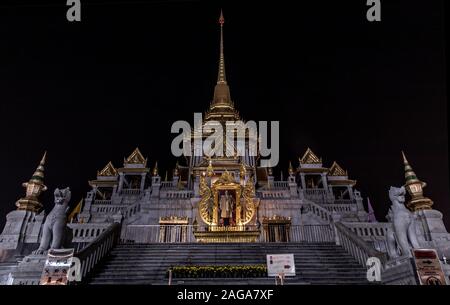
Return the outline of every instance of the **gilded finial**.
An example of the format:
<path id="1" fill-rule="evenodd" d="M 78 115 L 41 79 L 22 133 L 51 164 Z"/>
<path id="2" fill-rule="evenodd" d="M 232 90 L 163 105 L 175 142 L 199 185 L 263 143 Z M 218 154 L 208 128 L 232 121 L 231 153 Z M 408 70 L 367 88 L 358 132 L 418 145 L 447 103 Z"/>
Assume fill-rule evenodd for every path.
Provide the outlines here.
<path id="1" fill-rule="evenodd" d="M 42 209 L 42 205 L 39 201 L 38 197 L 39 197 L 41 193 L 47 190 L 47 188 L 44 184 L 44 167 L 46 160 L 46 156 L 47 152 L 45 152 L 37 168 L 29 181 L 22 184 L 22 185 L 26 190 L 26 197 L 19 199 L 16 203 L 18 210 L 24 210 L 36 212 L 40 211 Z"/>
<path id="2" fill-rule="evenodd" d="M 158 176 L 158 163 L 156 160 L 155 165 L 153 169 L 153 173 L 152 171 L 153 176 Z"/>
<path id="3" fill-rule="evenodd" d="M 207 173 L 208 177 L 212 177 L 214 174 L 214 170 L 212 165 L 212 161 L 210 157 L 209 156 L 209 160 L 207 169 Z"/>
<path id="4" fill-rule="evenodd" d="M 294 175 L 294 170 L 292 164 L 292 163 L 290 160 L 289 163 L 288 172 L 290 176 Z"/>
<path id="5" fill-rule="evenodd" d="M 173 171 L 174 176 L 179 176 L 179 164 L 177 160 L 175 167 L 174 172 Z"/>
<path id="6" fill-rule="evenodd" d="M 430 209 L 433 204 L 432 200 L 424 196 L 423 195 L 423 188 L 426 187 L 426 183 L 419 180 L 416 175 L 408 161 L 403 151 L 402 150 L 402 155 L 403 159 L 405 175 L 405 187 L 412 199 L 407 203 L 407 207 L 413 211 Z"/>
<path id="7" fill-rule="evenodd" d="M 246 173 L 246 169 L 244 163 L 241 163 L 240 166 L 240 177 L 243 178 L 245 177 Z"/>

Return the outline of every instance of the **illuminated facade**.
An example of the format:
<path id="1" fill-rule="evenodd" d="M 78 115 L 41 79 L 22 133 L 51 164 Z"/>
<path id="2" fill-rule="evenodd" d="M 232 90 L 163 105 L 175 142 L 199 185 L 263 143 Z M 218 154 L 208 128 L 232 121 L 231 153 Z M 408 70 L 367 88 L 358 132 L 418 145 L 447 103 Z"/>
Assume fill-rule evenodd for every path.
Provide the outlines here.
<path id="1" fill-rule="evenodd" d="M 247 153 L 242 156 L 218 157 L 196 156 L 187 158 L 186 165 L 176 165 L 170 178 L 161 179 L 156 159 L 150 163 L 142 152 L 137 147 L 117 168 L 110 162 L 98 172 L 96 179 L 88 181 L 91 189 L 70 216 L 68 226 L 72 233 L 72 245 L 78 251 L 108 233 L 113 224 L 121 224 L 119 242 L 144 244 L 163 243 L 302 243 L 334 243 L 342 247 L 364 266 L 366 258 L 370 256 L 384 257 L 387 269 L 392 268 L 392 274 L 401 269 L 401 277 L 387 274 L 392 283 L 412 283 L 407 253 L 402 253 L 397 258 L 389 248 L 389 236 L 394 236 L 398 233 L 393 220 L 386 222 L 373 222 L 365 210 L 360 192 L 355 187 L 356 183 L 337 162 L 327 165 L 309 147 L 299 158 L 297 168 L 289 163 L 287 180 L 276 181 L 271 168 L 259 166 L 258 158 Z M 35 173 L 26 186 L 26 196 L 17 203 L 18 209 L 8 214 L 7 223 L 0 238 L 1 260 L 12 262 L 14 255 L 29 255 L 40 239 L 44 215 L 40 213 L 42 206 L 37 197 L 47 189 L 43 183 L 45 155 Z M 440 255 L 450 256 L 450 237 L 442 222 L 442 213 L 431 209 L 432 201 L 422 195 L 424 183 L 418 180 L 404 155 L 406 189 L 412 198 L 406 205 L 417 217 L 416 233 L 421 247 L 438 249 Z M 223 125 L 227 121 L 239 121 L 240 117 L 231 98 L 230 89 L 226 79 L 223 43 L 223 16 L 220 20 L 220 50 L 218 76 L 209 110 L 205 114 L 205 122 L 216 121 Z M 251 140 L 245 136 L 246 152 L 250 150 Z M 23 273 L 19 272 L 14 283 L 20 283 Z"/>

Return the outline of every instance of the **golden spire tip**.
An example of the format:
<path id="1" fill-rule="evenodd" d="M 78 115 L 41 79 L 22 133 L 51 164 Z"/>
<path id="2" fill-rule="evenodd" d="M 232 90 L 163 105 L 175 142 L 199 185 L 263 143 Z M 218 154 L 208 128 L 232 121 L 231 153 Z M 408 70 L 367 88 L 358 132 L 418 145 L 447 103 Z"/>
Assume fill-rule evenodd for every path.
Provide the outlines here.
<path id="1" fill-rule="evenodd" d="M 405 164 L 408 164 L 408 162 L 405 155 L 403 150 L 401 151 L 403 159 L 403 160 Z"/>

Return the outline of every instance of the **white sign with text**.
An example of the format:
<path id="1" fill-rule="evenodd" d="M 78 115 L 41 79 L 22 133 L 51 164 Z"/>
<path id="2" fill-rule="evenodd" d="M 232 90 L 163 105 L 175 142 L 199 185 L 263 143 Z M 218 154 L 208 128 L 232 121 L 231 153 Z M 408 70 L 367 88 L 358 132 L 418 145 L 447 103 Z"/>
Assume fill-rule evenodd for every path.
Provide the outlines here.
<path id="1" fill-rule="evenodd" d="M 267 254 L 267 264 L 268 276 L 281 276 L 279 275 L 288 276 L 295 276 L 295 263 L 293 254 Z"/>

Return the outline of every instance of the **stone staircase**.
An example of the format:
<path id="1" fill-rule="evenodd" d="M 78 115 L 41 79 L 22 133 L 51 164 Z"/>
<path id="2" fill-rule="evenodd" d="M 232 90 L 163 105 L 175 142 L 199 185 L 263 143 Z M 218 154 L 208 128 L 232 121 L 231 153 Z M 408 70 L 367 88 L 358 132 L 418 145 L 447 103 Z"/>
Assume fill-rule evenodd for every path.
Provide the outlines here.
<path id="1" fill-rule="evenodd" d="M 294 253 L 296 267 L 296 276 L 287 278 L 285 284 L 344 284 L 348 285 L 359 284 L 370 284 L 366 279 L 366 270 L 342 248 L 332 243 L 241 243 L 201 244 L 197 243 L 187 244 L 172 244 L 157 243 L 153 244 L 121 244 L 116 246 L 101 264 L 97 268 L 86 282 L 90 284 L 143 284 L 168 285 L 167 271 L 169 267 L 180 265 L 213 265 L 266 264 L 266 254 Z M 252 284 L 256 285 L 267 284 L 271 285 L 275 283 L 273 278 L 229 278 L 215 279 L 173 279 L 172 285 L 183 284 L 213 284 L 217 285 L 228 284 Z"/>
<path id="2" fill-rule="evenodd" d="M 8 277 L 9 273 L 13 271 L 16 267 L 18 263 L 12 262 L 0 262 L 0 285 L 5 285 L 7 282 Z"/>

